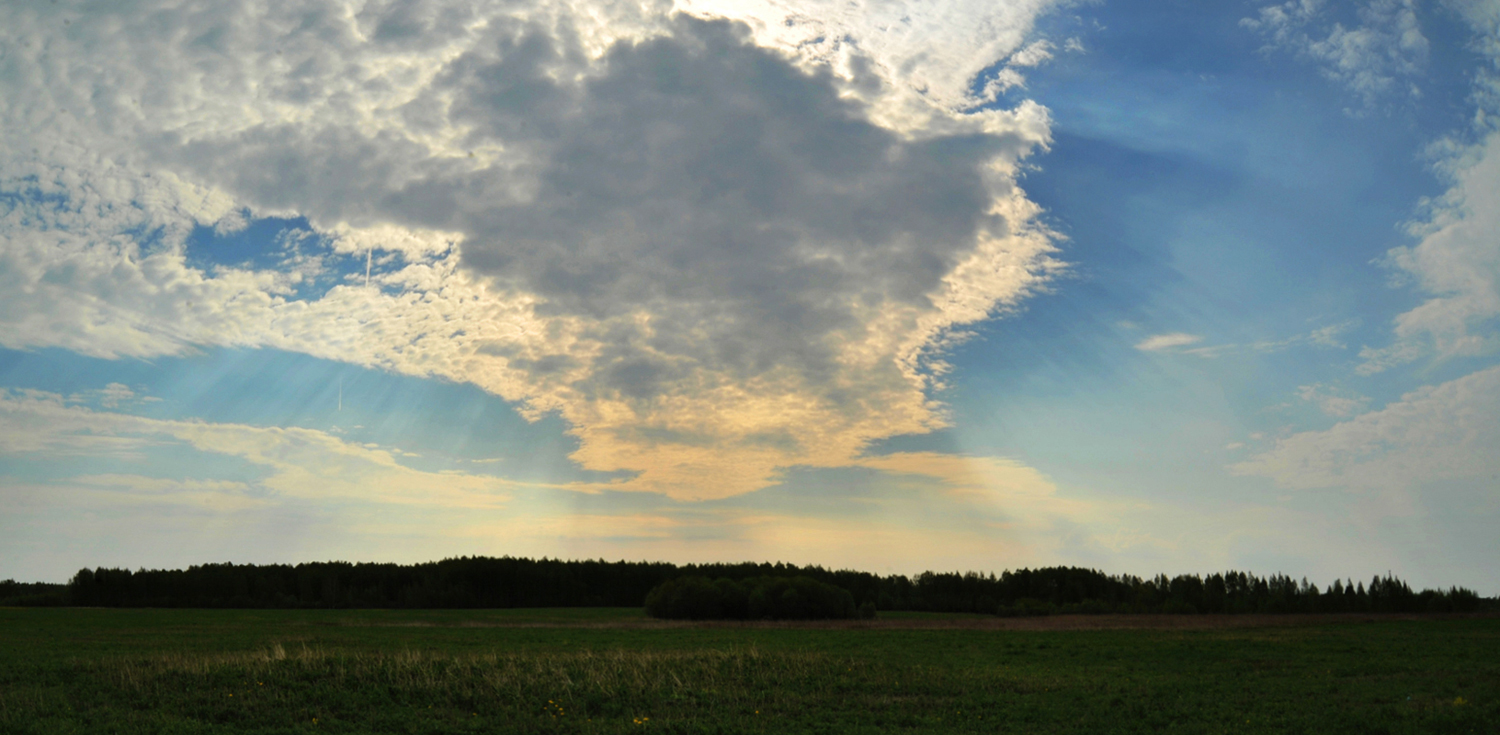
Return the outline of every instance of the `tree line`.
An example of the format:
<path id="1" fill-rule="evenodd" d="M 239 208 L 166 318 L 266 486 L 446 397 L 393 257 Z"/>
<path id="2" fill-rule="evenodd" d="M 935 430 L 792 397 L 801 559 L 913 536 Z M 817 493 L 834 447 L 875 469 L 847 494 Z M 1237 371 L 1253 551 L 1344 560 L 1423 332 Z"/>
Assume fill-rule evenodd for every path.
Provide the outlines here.
<path id="1" fill-rule="evenodd" d="M 867 602 L 857 608 L 849 590 L 801 575 L 792 577 L 766 576 L 740 581 L 727 578 L 712 580 L 703 576 L 691 575 L 665 581 L 648 592 L 645 601 L 645 612 L 652 617 L 668 619 L 715 620 L 810 620 L 873 618 L 876 611 L 873 603 Z"/>
<path id="2" fill-rule="evenodd" d="M 82 569 L 66 585 L 0 582 L 0 605 L 64 605 L 116 607 L 263 608 L 406 608 L 641 607 L 651 590 L 670 580 L 692 576 L 743 583 L 754 579 L 803 577 L 847 591 L 856 606 L 868 604 L 877 609 L 1022 615 L 1069 613 L 1208 613 L 1465 612 L 1500 609 L 1500 600 L 1486 599 L 1463 587 L 1415 592 L 1406 583 L 1389 575 L 1364 581 L 1338 580 L 1325 588 L 1279 574 L 1266 577 L 1235 571 L 1207 575 L 1136 577 L 1073 567 L 1022 569 L 998 574 L 927 572 L 912 577 L 776 563 L 677 565 L 661 562 L 463 557 L 410 565 L 334 562 L 291 565 L 208 564 L 175 570 Z"/>

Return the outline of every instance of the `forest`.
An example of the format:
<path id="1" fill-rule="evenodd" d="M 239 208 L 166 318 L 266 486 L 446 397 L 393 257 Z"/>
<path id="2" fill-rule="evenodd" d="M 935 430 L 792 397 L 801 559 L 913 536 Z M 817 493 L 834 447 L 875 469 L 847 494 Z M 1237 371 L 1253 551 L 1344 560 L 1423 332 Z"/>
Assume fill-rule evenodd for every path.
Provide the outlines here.
<path id="1" fill-rule="evenodd" d="M 857 608 L 851 594 L 845 589 L 804 576 L 764 576 L 741 581 L 725 578 L 713 580 L 697 575 L 676 578 L 662 583 L 647 593 L 644 609 L 649 616 L 666 619 L 717 620 L 803 620 L 873 618 L 876 612 L 873 603 L 867 602 Z"/>
<path id="2" fill-rule="evenodd" d="M 1483 598 L 1468 588 L 1414 591 L 1404 582 L 1390 575 L 1365 581 L 1336 580 L 1325 588 L 1280 574 L 1263 577 L 1243 572 L 1144 578 L 1073 567 L 1052 567 L 991 573 L 925 572 L 911 577 L 776 563 L 677 565 L 661 562 L 461 557 L 416 564 L 321 562 L 292 565 L 208 564 L 175 570 L 82 569 L 67 584 L 0 582 L 0 606 L 47 606 L 205 608 L 405 608 L 643 607 L 651 591 L 673 579 L 696 577 L 746 584 L 767 578 L 803 578 L 846 591 L 854 606 L 893 611 L 957 612 L 1008 615 L 1119 613 L 1196 613 L 1469 612 L 1500 609 L 1500 601 Z"/>

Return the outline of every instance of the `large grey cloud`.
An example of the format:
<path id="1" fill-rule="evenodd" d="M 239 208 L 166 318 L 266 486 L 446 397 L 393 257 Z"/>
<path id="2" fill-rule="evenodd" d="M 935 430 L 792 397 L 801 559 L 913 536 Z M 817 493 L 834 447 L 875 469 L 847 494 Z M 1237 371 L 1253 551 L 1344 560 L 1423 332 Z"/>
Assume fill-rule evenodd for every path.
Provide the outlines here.
<path id="1" fill-rule="evenodd" d="M 10 59 L 8 121 L 31 121 L 14 139 L 71 176 L 104 176 L 60 141 L 78 139 L 119 178 L 164 176 L 266 213 L 302 214 L 323 232 L 443 233 L 457 246 L 410 248 L 367 235 L 364 246 L 406 254 L 406 270 L 378 274 L 386 292 L 338 287 L 316 302 L 293 302 L 280 275 L 243 318 L 236 341 L 297 349 L 478 383 L 537 410 L 560 410 L 584 442 L 577 458 L 591 467 L 677 474 L 647 487 L 681 494 L 737 492 L 767 481 L 778 466 L 844 462 L 870 439 L 941 425 L 941 410 L 928 396 L 934 373 L 922 366 L 951 329 L 1016 303 L 1046 277 L 1050 239 L 1014 182 L 1016 162 L 1048 139 L 1045 111 L 1028 103 L 1016 109 L 956 112 L 935 100 L 928 127 L 899 126 L 881 93 L 903 83 L 876 59 L 849 65 L 877 81 L 756 43 L 748 25 L 665 13 L 654 7 L 502 4 L 308 2 L 286 7 L 246 3 L 180 8 L 145 2 L 128 7 L 98 7 L 53 42 Z M 119 323 L 172 336 L 133 344 L 212 342 L 215 336 L 153 318 Z M 25 11 L 15 33 L 57 36 L 54 16 Z M 163 252 L 180 283 L 205 277 L 181 263 L 181 239 L 169 239 Z M 137 268 L 146 256 L 126 248 L 104 258 L 103 271 Z M 172 298 L 155 295 L 155 312 L 170 311 Z M 707 481 L 726 489 L 686 490 Z"/>
<path id="2" fill-rule="evenodd" d="M 827 334 L 861 328 L 863 309 L 886 300 L 921 306 L 982 231 L 1003 238 L 1007 224 L 989 211 L 996 193 L 984 173 L 992 158 L 1024 154 L 1036 141 L 982 132 L 911 140 L 868 122 L 863 105 L 843 97 L 829 72 L 806 72 L 775 51 L 754 47 L 744 26 L 678 16 L 664 36 L 617 44 L 597 62 L 581 59 L 573 38 L 523 23 L 498 24 L 479 47 L 453 61 L 408 109 L 447 112 L 441 125 L 466 128 L 465 147 L 504 149 L 504 159 L 481 169 L 459 161 L 431 161 L 429 151 L 411 142 L 337 127 L 263 126 L 168 148 L 162 157 L 260 206 L 293 209 L 326 223 L 384 218 L 465 233 L 464 262 L 508 287 L 541 295 L 548 313 L 577 314 L 598 320 L 646 309 L 658 324 L 650 336 L 618 328 L 608 336 L 617 363 L 604 373 L 627 395 L 651 395 L 654 378 L 673 373 L 672 361 L 631 347 L 643 339 L 649 352 L 713 363 L 745 377 L 791 363 L 810 376 L 828 377 L 833 369 Z"/>

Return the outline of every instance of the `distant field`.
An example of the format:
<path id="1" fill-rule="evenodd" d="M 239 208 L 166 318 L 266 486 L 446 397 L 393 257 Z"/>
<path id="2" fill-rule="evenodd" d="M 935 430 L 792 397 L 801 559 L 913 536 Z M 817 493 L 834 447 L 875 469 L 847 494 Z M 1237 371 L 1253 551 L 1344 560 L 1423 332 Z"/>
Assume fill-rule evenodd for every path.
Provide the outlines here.
<path id="1" fill-rule="evenodd" d="M 1107 619 L 1009 619 L 893 613 L 867 625 L 689 624 L 654 622 L 635 609 L 376 611 L 221 611 L 110 609 L 0 609 L 0 733 L 446 733 L 455 732 L 876 733 L 880 732 L 1067 733 L 1500 733 L 1500 618 L 1398 619 L 1134 617 L 1102 630 Z M 1181 628 L 1187 619 L 1218 627 Z"/>

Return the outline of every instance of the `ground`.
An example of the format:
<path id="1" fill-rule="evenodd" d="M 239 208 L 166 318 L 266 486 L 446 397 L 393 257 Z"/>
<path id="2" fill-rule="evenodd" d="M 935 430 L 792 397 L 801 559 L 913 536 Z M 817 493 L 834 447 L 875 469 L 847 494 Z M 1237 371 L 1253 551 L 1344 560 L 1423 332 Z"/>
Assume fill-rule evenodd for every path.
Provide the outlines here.
<path id="1" fill-rule="evenodd" d="M 1500 733 L 1500 618 L 1395 616 L 1072 616 L 1021 618 L 886 613 L 874 621 L 831 623 L 690 623 L 653 621 L 630 609 L 387 611 L 240 611 L 75 609 L 0 609 L 0 732 L 11 733 L 432 733 L 473 732 L 882 733 L 886 732 L 1061 733 Z"/>

